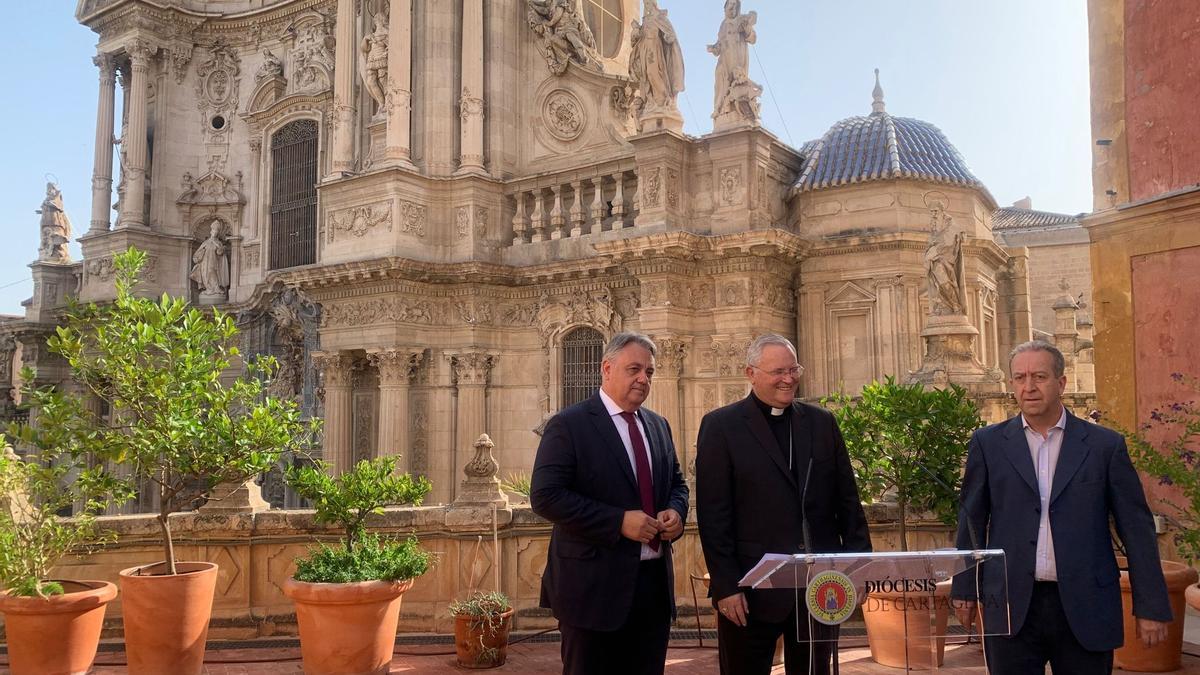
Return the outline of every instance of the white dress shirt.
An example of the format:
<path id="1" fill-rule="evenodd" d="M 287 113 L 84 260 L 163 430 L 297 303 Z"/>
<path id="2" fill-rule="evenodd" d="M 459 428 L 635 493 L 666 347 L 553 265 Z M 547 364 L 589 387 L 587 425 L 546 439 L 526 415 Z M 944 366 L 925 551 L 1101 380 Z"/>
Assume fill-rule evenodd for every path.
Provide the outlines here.
<path id="1" fill-rule="evenodd" d="M 1023 428 L 1035 470 L 1040 496 L 1040 520 L 1037 538 L 1034 576 L 1037 581 L 1057 581 L 1055 556 L 1050 521 L 1050 510 L 1049 505 L 1055 469 L 1061 450 L 1066 420 L 1066 412 L 1064 407 L 1057 423 L 1047 431 L 1046 437 L 1032 429 L 1022 415 Z"/>
<path id="2" fill-rule="evenodd" d="M 632 443 L 629 431 L 629 425 L 621 415 L 624 411 L 601 389 L 599 394 L 625 448 L 635 479 L 637 478 L 637 464 L 634 457 Z M 652 455 L 648 436 L 639 411 L 634 413 L 634 415 L 638 428 L 641 433 L 646 450 L 647 463 L 653 472 Z M 662 556 L 663 548 L 660 544 L 659 550 L 655 551 L 646 544 L 641 544 L 640 560 L 658 559 Z M 652 514 L 655 518 L 658 514 Z"/>

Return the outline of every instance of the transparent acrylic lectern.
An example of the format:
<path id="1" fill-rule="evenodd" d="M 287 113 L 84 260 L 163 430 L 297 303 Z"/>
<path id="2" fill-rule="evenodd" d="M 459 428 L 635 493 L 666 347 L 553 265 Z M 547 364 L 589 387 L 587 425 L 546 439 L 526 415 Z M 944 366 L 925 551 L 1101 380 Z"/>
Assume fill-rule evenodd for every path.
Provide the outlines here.
<path id="1" fill-rule="evenodd" d="M 815 630 L 845 621 L 861 604 L 872 653 L 881 664 L 908 669 L 939 669 L 951 616 L 950 586 L 953 579 L 975 597 L 984 620 L 975 619 L 979 636 L 1010 635 L 1007 574 L 1003 549 L 814 554 L 767 554 L 739 581 L 740 586 L 757 590 L 786 589 L 794 593 L 798 618 L 808 621 L 807 631 L 803 625 L 797 625 L 798 640 L 805 641 L 814 634 L 813 642 L 838 640 L 838 630 Z M 836 673 L 837 648 L 833 649 Z M 966 635 L 958 627 L 957 636 Z"/>

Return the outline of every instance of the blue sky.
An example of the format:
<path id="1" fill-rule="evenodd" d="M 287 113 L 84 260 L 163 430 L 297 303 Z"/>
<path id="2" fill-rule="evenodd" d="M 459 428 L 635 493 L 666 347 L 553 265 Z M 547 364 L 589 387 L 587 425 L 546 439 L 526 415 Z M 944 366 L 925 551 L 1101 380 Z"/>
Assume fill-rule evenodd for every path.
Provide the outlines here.
<path id="1" fill-rule="evenodd" d="M 1079 0 L 743 0 L 744 10 L 758 11 L 758 42 L 752 53 L 752 78 L 768 88 L 762 97 L 763 124 L 784 141 L 797 146 L 820 135 L 840 118 L 869 113 L 874 69 L 879 67 L 889 113 L 931 121 L 944 131 L 1002 206 L 1031 195 L 1035 208 L 1071 213 L 1091 210 L 1091 199 L 1086 2 Z M 0 162 L 0 314 L 21 314 L 20 302 L 33 292 L 27 264 L 36 258 L 38 215 L 47 176 L 59 183 L 77 237 L 88 229 L 98 75 L 91 61 L 97 36 L 73 20 L 74 0 L 26 2 L 22 13 L 8 13 L 0 52 L 8 66 L 5 79 L 11 100 L 0 108 L 0 127 L 6 131 L 6 147 Z M 710 131 L 714 59 L 704 48 L 715 39 L 724 0 L 660 0 L 676 27 L 684 52 L 687 87 L 679 102 L 687 133 L 697 135 Z"/>

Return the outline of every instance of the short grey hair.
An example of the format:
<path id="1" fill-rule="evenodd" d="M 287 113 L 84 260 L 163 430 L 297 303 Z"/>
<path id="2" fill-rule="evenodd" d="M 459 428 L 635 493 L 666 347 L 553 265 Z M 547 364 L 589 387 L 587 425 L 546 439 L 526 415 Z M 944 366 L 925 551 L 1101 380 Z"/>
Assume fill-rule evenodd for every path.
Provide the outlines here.
<path id="1" fill-rule="evenodd" d="M 1027 352 L 1035 352 L 1039 351 L 1048 353 L 1052 356 L 1053 364 L 1053 373 L 1056 378 L 1064 377 L 1065 371 L 1065 359 L 1061 351 L 1054 345 L 1044 340 L 1030 340 L 1014 347 L 1009 356 L 1009 371 L 1010 377 L 1012 372 L 1012 361 L 1019 354 Z"/>
<path id="2" fill-rule="evenodd" d="M 631 344 L 639 345 L 649 351 L 651 355 L 656 357 L 657 353 L 657 348 L 654 342 L 646 335 L 634 332 L 621 332 L 616 335 L 607 343 L 602 356 L 602 361 L 608 361 L 614 359 L 618 353 Z"/>
<path id="3" fill-rule="evenodd" d="M 797 356 L 797 352 L 790 340 L 778 334 L 768 333 L 759 336 L 753 340 L 747 348 L 746 359 L 747 366 L 757 366 L 761 359 L 763 351 L 767 346 L 776 345 L 785 347 L 791 351 L 794 356 Z"/>

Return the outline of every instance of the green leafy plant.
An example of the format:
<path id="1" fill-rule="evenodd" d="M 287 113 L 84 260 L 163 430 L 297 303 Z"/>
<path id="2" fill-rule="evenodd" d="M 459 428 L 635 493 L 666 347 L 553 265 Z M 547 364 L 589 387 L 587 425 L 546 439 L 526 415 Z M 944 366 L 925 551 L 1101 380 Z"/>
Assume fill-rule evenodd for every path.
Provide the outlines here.
<path id="1" fill-rule="evenodd" d="M 392 581 L 413 578 L 424 573 L 431 563 L 431 554 L 421 549 L 414 536 L 399 542 L 366 533 L 366 519 L 373 514 L 382 514 L 385 506 L 406 504 L 419 505 L 432 487 L 425 477 L 414 479 L 410 474 L 396 474 L 396 457 L 381 457 L 373 460 L 363 460 L 338 476 L 331 475 L 328 463 L 320 462 L 315 465 L 294 465 L 287 470 L 287 480 L 299 495 L 310 500 L 315 511 L 315 522 L 338 525 L 345 536 L 338 547 L 321 546 L 297 562 L 296 580 L 314 583 L 343 583 L 374 580 Z"/>
<path id="2" fill-rule="evenodd" d="M 1176 512 L 1167 516 L 1176 530 L 1175 539 L 1180 555 L 1191 561 L 1200 560 L 1200 406 L 1193 400 L 1177 401 L 1151 411 L 1147 422 L 1143 423 L 1137 432 L 1121 430 L 1128 440 L 1129 452 L 1134 465 L 1145 474 L 1157 478 L 1160 484 L 1169 487 L 1174 495 L 1164 498 L 1164 503 Z M 1194 391 L 1200 394 L 1200 379 L 1175 372 L 1172 377 L 1176 382 L 1190 387 Z"/>
<path id="3" fill-rule="evenodd" d="M 869 501 L 878 501 L 893 491 L 899 514 L 899 534 L 901 549 L 907 551 L 907 522 L 910 512 L 930 511 L 943 523 L 952 524 L 956 521 L 958 492 L 963 464 L 972 431 L 984 425 L 978 410 L 965 389 L 954 385 L 944 389 L 926 389 L 919 383 L 901 385 L 890 376 L 883 382 L 872 382 L 863 389 L 860 397 L 852 398 L 843 393 L 835 393 L 822 402 L 831 405 L 844 437 L 861 495 Z"/>
<path id="4" fill-rule="evenodd" d="M 169 515 L 200 503 L 217 484 L 242 482 L 272 467 L 284 452 L 299 452 L 309 446 L 318 422 L 302 420 L 296 403 L 267 397 L 264 389 L 277 364 L 269 356 L 246 363 L 244 373 L 226 383 L 226 374 L 240 355 L 234 341 L 239 332 L 229 314 L 192 308 L 186 300 L 163 295 L 158 300 L 135 295 L 139 272 L 146 265 L 147 253 L 132 248 L 113 257 L 117 298 L 110 304 L 70 304 L 63 323 L 47 341 L 49 351 L 62 357 L 84 393 L 46 388 L 29 390 L 28 401 L 38 410 L 37 431 L 25 426 L 20 437 L 43 447 L 60 447 L 73 456 L 87 456 L 128 466 L 134 479 L 156 491 L 159 524 L 168 574 L 177 573 Z M 84 401 L 84 395 L 94 396 L 111 409 L 110 419 L 100 419 Z M 32 381 L 33 372 L 25 372 L 26 381 Z"/>
<path id="5" fill-rule="evenodd" d="M 529 497 L 531 492 L 531 477 L 528 473 L 522 472 L 515 472 L 509 474 L 502 483 L 502 488 L 506 491 L 521 495 L 525 497 Z"/>
<path id="6" fill-rule="evenodd" d="M 50 570 L 60 559 L 72 551 L 86 553 L 114 539 L 113 532 L 100 529 L 95 518 L 111 502 L 120 503 L 133 496 L 129 483 L 115 478 L 99 466 L 89 466 L 81 459 L 52 448 L 18 458 L 0 434 L 0 498 L 4 507 L 0 512 L 0 585 L 14 595 L 44 597 L 63 593 L 62 584 L 46 580 Z M 68 518 L 58 515 L 77 507 L 75 517 Z"/>

